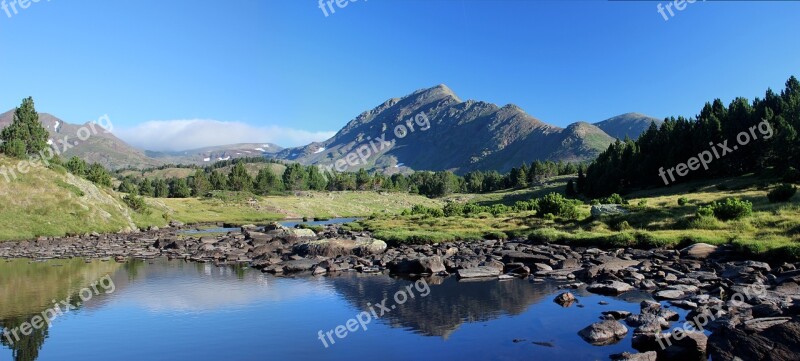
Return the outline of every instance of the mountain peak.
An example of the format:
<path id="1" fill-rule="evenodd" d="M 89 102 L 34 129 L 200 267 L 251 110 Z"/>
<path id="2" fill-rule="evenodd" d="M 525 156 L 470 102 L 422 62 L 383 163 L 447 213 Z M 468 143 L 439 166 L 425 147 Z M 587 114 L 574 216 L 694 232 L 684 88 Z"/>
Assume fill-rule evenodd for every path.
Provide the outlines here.
<path id="1" fill-rule="evenodd" d="M 455 99 L 459 102 L 461 102 L 460 98 L 455 94 L 451 88 L 444 84 L 440 84 L 433 87 L 416 91 L 413 95 L 428 97 L 432 97 L 441 98 L 450 97 Z"/>

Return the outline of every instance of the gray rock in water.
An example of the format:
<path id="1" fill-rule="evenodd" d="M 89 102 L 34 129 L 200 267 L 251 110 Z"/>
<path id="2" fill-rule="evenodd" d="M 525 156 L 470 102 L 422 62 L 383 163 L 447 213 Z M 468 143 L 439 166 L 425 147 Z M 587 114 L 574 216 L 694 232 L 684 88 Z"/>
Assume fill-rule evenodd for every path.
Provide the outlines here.
<path id="1" fill-rule="evenodd" d="M 496 277 L 501 274 L 501 270 L 493 267 L 481 266 L 467 269 L 461 269 L 457 271 L 457 277 L 464 279 L 479 278 Z"/>
<path id="2" fill-rule="evenodd" d="M 594 345 L 608 345 L 616 343 L 625 338 L 629 330 L 621 323 L 615 320 L 606 320 L 595 323 L 581 330 L 578 334 L 586 341 Z"/>
<path id="3" fill-rule="evenodd" d="M 576 300 L 575 296 L 571 293 L 570 292 L 566 292 L 559 294 L 553 301 L 563 307 L 568 307 L 572 305 Z"/>
<path id="4" fill-rule="evenodd" d="M 587 289 L 589 291 L 595 293 L 607 295 L 617 295 L 633 290 L 633 286 L 623 282 L 617 281 L 609 281 L 602 283 L 595 283 L 590 285 Z"/>
<path id="5" fill-rule="evenodd" d="M 611 360 L 616 361 L 657 361 L 657 354 L 654 350 L 642 353 L 628 353 L 626 352 L 621 354 L 611 355 Z"/>

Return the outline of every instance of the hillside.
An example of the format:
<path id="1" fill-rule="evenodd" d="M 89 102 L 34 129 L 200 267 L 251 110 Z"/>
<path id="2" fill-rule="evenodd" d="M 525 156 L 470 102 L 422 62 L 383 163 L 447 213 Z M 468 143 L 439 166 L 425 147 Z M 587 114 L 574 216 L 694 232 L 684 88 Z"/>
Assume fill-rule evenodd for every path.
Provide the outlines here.
<path id="1" fill-rule="evenodd" d="M 131 230 L 136 228 L 134 217 L 129 210 L 111 190 L 98 188 L 90 182 L 63 171 L 56 171 L 46 168 L 39 167 L 31 169 L 27 174 L 17 173 L 17 178 L 6 181 L 5 177 L 0 176 L 0 240 L 34 238 L 40 236 L 61 236 L 67 234 L 80 234 L 94 232 L 117 232 L 123 230 Z M 17 161 L 0 155 L 0 167 L 16 167 Z"/>
<path id="2" fill-rule="evenodd" d="M 375 169 L 390 173 L 414 170 L 450 170 L 461 174 L 474 170 L 496 170 L 504 172 L 522 163 L 537 160 L 570 161 L 583 161 L 592 159 L 615 140 L 595 124 L 576 123 L 564 128 L 553 126 L 531 116 L 513 104 L 502 106 L 475 100 L 462 101 L 448 86 L 440 85 L 432 88 L 420 90 L 401 98 L 393 98 L 353 119 L 331 139 L 302 147 L 286 149 L 276 154 L 276 158 L 308 164 L 331 165 L 353 152 L 366 146 L 372 147 L 366 161 L 346 170 L 362 168 Z M 628 116 L 601 122 L 607 129 L 635 128 Z M 406 134 L 394 132 L 399 127 L 406 130 Z M 385 143 L 376 140 L 383 139 Z"/>
<path id="3" fill-rule="evenodd" d="M 87 123 L 82 125 L 70 124 L 50 114 L 44 113 L 39 113 L 39 120 L 49 133 L 54 147 L 58 147 L 59 152 L 63 152 L 62 159 L 67 159 L 72 156 L 76 156 L 85 160 L 90 163 L 99 163 L 108 168 L 115 169 L 129 167 L 143 168 L 157 166 L 160 162 L 146 156 L 144 152 L 129 145 L 98 125 L 91 126 Z M 14 110 L 0 114 L 0 129 L 4 128 L 13 122 Z M 65 147 L 61 141 L 65 141 L 72 147 Z M 78 136 L 79 131 L 86 140 L 81 140 Z"/>

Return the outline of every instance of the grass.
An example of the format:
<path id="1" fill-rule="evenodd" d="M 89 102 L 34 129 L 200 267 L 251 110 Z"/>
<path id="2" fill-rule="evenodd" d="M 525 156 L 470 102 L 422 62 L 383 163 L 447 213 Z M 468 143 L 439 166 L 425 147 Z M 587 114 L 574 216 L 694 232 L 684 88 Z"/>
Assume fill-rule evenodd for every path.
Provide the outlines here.
<path id="1" fill-rule="evenodd" d="M 63 236 L 69 234 L 80 234 L 92 232 L 115 232 L 133 227 L 128 209 L 119 200 L 113 191 L 96 187 L 88 181 L 63 173 L 40 167 L 36 167 L 24 174 L 16 173 L 17 177 L 6 182 L 5 177 L 0 176 L 0 240 L 32 239 L 41 236 Z M 0 155 L 0 166 L 15 167 L 18 161 Z"/>
<path id="2" fill-rule="evenodd" d="M 470 217 L 427 218 L 420 215 L 381 217 L 374 217 L 358 222 L 361 227 L 374 232 L 376 236 L 394 244 L 411 243 L 432 243 L 491 238 L 493 231 L 510 237 L 583 246 L 616 247 L 663 247 L 678 248 L 694 243 L 731 244 L 747 255 L 775 259 L 800 260 L 800 195 L 786 203 L 776 204 L 768 202 L 766 194 L 778 183 L 766 184 L 763 179 L 752 175 L 724 181 L 725 186 L 718 187 L 718 183 L 693 183 L 670 189 L 647 190 L 632 194 L 630 198 L 629 214 L 595 219 L 589 216 L 590 205 L 580 206 L 581 215 L 578 220 L 548 220 L 535 217 L 532 212 L 510 213 L 495 217 L 489 214 Z M 698 206 L 725 199 L 734 197 L 753 202 L 754 215 L 743 219 L 725 222 L 712 218 L 695 216 Z M 556 189 L 551 184 L 536 189 L 497 193 L 469 197 L 458 195 L 449 198 L 455 201 L 470 201 L 488 205 L 500 203 L 508 204 Z M 680 206 L 678 200 L 686 196 L 690 202 Z"/>

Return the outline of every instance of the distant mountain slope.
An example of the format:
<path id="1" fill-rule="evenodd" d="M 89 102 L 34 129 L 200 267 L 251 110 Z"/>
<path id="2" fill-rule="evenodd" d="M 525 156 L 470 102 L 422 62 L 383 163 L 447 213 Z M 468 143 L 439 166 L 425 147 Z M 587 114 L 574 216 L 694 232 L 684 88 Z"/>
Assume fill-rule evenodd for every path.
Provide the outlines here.
<path id="1" fill-rule="evenodd" d="M 206 165 L 211 164 L 217 161 L 246 157 L 255 157 L 267 155 L 272 155 L 285 149 L 277 145 L 270 143 L 243 143 L 241 144 L 236 144 L 208 147 L 183 151 L 167 152 L 162 152 L 146 151 L 145 154 L 166 164 L 191 164 Z"/>
<path id="2" fill-rule="evenodd" d="M 626 136 L 635 140 L 654 123 L 660 125 L 664 121 L 649 116 L 638 113 L 627 113 L 593 124 L 611 136 L 620 139 L 625 139 Z"/>
<path id="3" fill-rule="evenodd" d="M 529 115 L 515 105 L 498 106 L 494 104 L 474 100 L 462 101 L 444 84 L 432 88 L 420 90 L 401 98 L 390 99 L 372 110 L 363 113 L 350 122 L 331 139 L 303 147 L 286 149 L 276 154 L 276 158 L 308 164 L 329 165 L 366 145 L 376 144 L 365 166 L 347 167 L 351 170 L 362 167 L 381 170 L 390 173 L 407 170 L 450 170 L 460 173 L 476 170 L 491 170 L 506 171 L 525 162 L 544 160 L 581 161 L 591 159 L 615 140 L 596 126 L 586 123 L 576 123 L 564 128 L 549 125 Z M 395 135 L 394 128 L 410 123 L 416 128 L 401 139 Z M 413 121 L 419 113 L 425 113 L 430 124 L 427 131 Z M 381 142 L 370 142 L 383 136 L 393 145 L 380 148 Z"/>
<path id="4" fill-rule="evenodd" d="M 115 169 L 131 166 L 140 168 L 158 166 L 160 162 L 147 156 L 141 151 L 129 145 L 98 125 L 91 126 L 87 123 L 83 125 L 70 124 L 47 113 L 39 113 L 40 121 L 50 134 L 51 139 L 60 152 L 65 148 L 61 141 L 64 140 L 71 145 L 61 156 L 65 160 L 73 156 L 77 156 L 91 163 L 99 163 L 108 168 Z M 0 115 L 0 129 L 4 128 L 13 122 L 14 109 Z M 87 140 L 81 141 L 78 136 L 78 131 Z M 88 130 L 79 130 L 84 127 Z"/>

